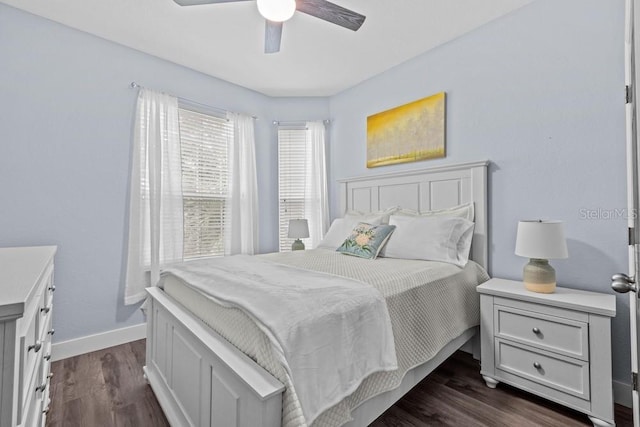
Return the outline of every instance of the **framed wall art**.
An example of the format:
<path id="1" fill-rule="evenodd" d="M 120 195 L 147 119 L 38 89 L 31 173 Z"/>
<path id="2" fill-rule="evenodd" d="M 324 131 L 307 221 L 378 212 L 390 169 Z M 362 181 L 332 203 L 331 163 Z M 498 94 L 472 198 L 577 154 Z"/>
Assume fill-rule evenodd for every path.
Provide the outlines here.
<path id="1" fill-rule="evenodd" d="M 385 111 L 367 117 L 367 168 L 445 157 L 445 111 L 446 97 L 444 91 L 431 96 Z"/>

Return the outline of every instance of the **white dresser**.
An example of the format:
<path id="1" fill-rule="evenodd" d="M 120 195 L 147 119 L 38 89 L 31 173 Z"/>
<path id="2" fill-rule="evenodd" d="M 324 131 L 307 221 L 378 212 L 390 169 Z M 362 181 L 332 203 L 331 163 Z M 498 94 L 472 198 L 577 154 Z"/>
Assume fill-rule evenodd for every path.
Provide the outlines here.
<path id="1" fill-rule="evenodd" d="M 612 385 L 611 334 L 610 319 L 616 315 L 615 296 L 559 287 L 554 294 L 537 293 L 526 290 L 522 282 L 494 278 L 477 287 L 481 295 L 481 372 L 488 387 L 495 388 L 498 382 L 504 382 L 562 404 L 587 414 L 595 426 L 614 426 L 614 415 Z"/>
<path id="2" fill-rule="evenodd" d="M 44 426 L 49 404 L 50 361 L 51 355 L 51 337 L 54 332 L 52 325 L 52 299 L 55 288 L 53 281 L 54 258 L 57 248 L 52 246 L 21 248 L 0 248 L 0 427 L 35 427 Z"/>

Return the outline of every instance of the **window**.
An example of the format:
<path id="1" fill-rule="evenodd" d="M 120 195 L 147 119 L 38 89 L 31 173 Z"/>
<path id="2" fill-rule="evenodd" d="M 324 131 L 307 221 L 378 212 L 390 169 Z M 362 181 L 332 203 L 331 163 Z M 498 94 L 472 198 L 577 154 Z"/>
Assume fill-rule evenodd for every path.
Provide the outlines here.
<path id="1" fill-rule="evenodd" d="M 228 152 L 229 143 L 233 138 L 233 125 L 226 119 L 183 108 L 179 108 L 179 115 L 182 179 L 184 235 L 183 254 L 185 260 L 204 257 L 221 256 L 225 254 L 225 214 L 229 198 L 229 175 Z"/>
<path id="2" fill-rule="evenodd" d="M 306 176 L 305 169 L 307 160 L 306 128 L 279 128 L 278 133 L 279 202 L 279 248 L 281 252 L 290 250 L 294 239 L 288 238 L 288 227 L 290 219 L 300 219 L 305 217 L 305 192 Z"/>
<path id="3" fill-rule="evenodd" d="M 289 251 L 294 240 L 287 237 L 288 233 L 289 219 L 306 219 L 309 227 L 309 237 L 304 244 L 309 248 L 315 248 L 323 237 L 328 227 L 328 211 L 325 152 L 325 124 L 321 121 L 309 121 L 303 128 L 281 127 L 278 131 L 279 175 L 279 243 L 280 251 Z"/>
<path id="4" fill-rule="evenodd" d="M 224 118 L 193 106 L 165 93 L 141 88 L 138 96 L 133 137 L 127 266 L 125 293 L 125 304 L 133 304 L 146 298 L 145 288 L 159 283 L 161 269 L 168 264 L 185 260 L 239 253 L 254 253 L 257 239 L 256 219 L 258 210 L 256 188 L 254 121 L 250 116 L 226 111 Z"/>

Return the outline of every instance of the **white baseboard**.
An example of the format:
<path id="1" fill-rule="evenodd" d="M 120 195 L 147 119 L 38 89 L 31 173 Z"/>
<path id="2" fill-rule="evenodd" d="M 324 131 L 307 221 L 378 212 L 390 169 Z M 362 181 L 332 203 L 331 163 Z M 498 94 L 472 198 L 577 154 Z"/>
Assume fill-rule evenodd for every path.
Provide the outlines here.
<path id="1" fill-rule="evenodd" d="M 137 340 L 142 339 L 146 337 L 146 323 L 123 328 L 61 342 L 52 344 L 52 361 L 55 361 L 91 352 Z"/>
<path id="2" fill-rule="evenodd" d="M 631 408 L 632 406 L 632 388 L 631 384 L 622 382 L 621 381 L 613 380 L 613 386 L 614 402 L 623 406 Z"/>

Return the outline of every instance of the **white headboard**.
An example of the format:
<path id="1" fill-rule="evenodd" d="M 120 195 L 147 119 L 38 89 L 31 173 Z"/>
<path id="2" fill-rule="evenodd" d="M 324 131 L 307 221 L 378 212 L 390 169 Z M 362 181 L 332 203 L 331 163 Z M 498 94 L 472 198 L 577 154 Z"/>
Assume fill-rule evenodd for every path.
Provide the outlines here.
<path id="1" fill-rule="evenodd" d="M 441 209 L 469 202 L 475 202 L 475 226 L 470 258 L 487 269 L 488 263 L 487 175 L 489 160 L 469 163 L 455 164 L 411 171 L 337 180 L 341 190 L 340 199 L 342 213 L 352 210 L 367 212 L 373 212 L 396 206 L 421 211 Z"/>

